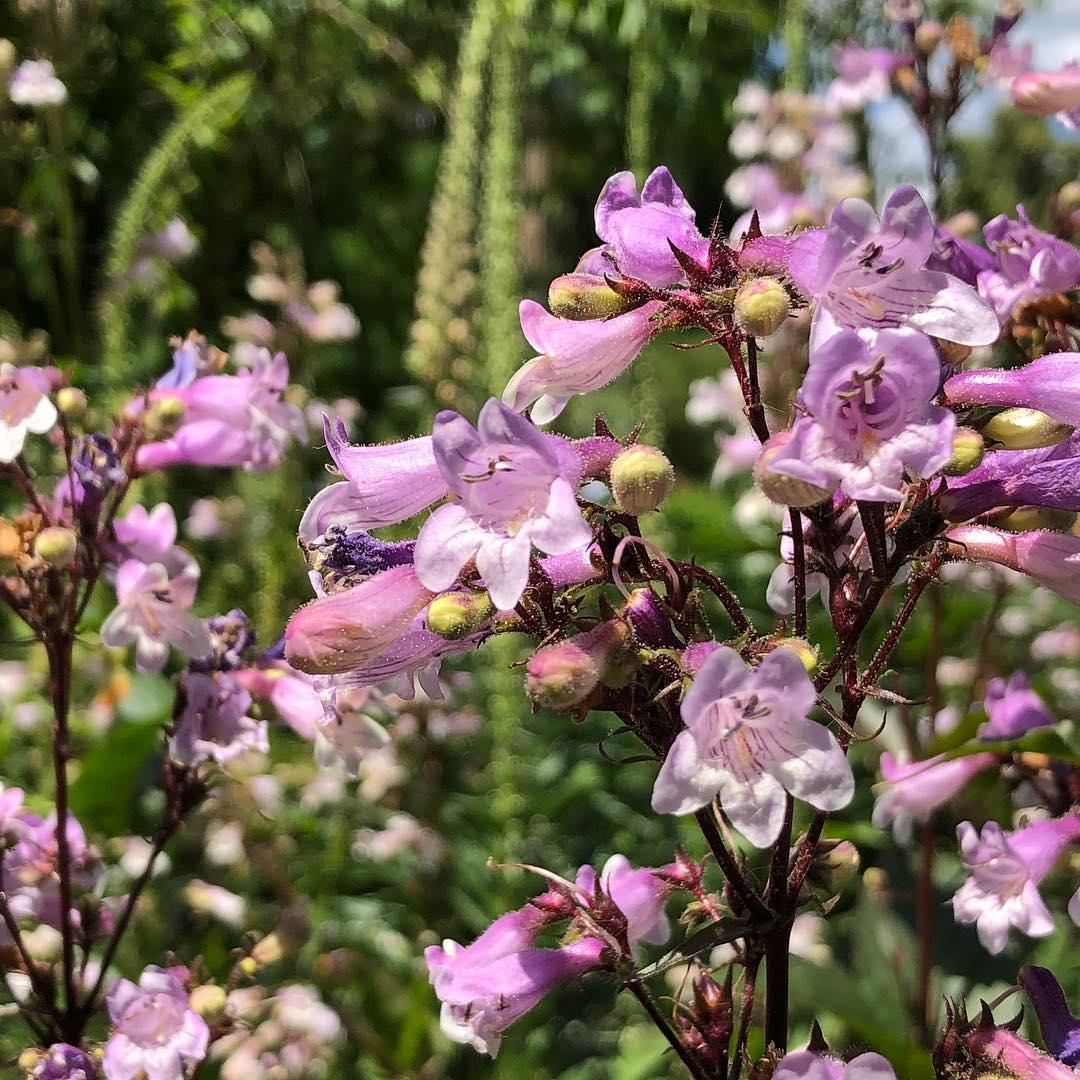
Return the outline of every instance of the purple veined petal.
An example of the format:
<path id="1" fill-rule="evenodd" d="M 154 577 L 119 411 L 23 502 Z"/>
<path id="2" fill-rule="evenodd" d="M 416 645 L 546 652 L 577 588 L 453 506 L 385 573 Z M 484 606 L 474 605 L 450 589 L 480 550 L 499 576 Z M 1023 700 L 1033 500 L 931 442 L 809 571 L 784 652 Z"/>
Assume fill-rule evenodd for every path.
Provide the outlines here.
<path id="1" fill-rule="evenodd" d="M 779 835 L 783 821 L 786 804 L 786 794 L 780 781 L 766 771 L 737 778 L 728 773 L 723 776 L 719 793 L 720 804 L 736 829 L 755 847 L 761 849 L 769 847 Z"/>
<path id="2" fill-rule="evenodd" d="M 820 287 L 832 280 L 843 262 L 871 237 L 875 237 L 879 229 L 879 219 L 872 206 L 863 199 L 849 198 L 841 201 L 832 211 L 821 248 L 817 269 L 817 281 Z M 801 237 L 796 242 L 796 246 L 800 245 Z"/>
<path id="3" fill-rule="evenodd" d="M 844 1076 L 842 1065 L 807 1050 L 786 1054 L 778 1064 L 773 1076 L 773 1080 L 843 1080 Z"/>
<path id="4" fill-rule="evenodd" d="M 774 733 L 786 752 L 767 765 L 768 770 L 790 794 L 820 810 L 835 811 L 849 805 L 854 792 L 854 779 L 851 766 L 836 739 L 828 729 L 812 720 L 789 718 L 778 723 Z"/>
<path id="5" fill-rule="evenodd" d="M 638 192 L 636 179 L 633 173 L 627 170 L 612 175 L 605 183 L 598 198 L 594 213 L 596 235 L 602 240 L 609 243 L 609 224 L 611 216 L 616 212 L 623 209 L 640 206 L 641 198 Z"/>
<path id="6" fill-rule="evenodd" d="M 479 413 L 477 429 L 482 442 L 503 443 L 526 446 L 535 451 L 541 458 L 557 469 L 560 459 L 559 442 L 565 442 L 544 434 L 531 422 L 496 398 L 489 398 Z M 575 461 L 576 466 L 580 471 L 580 465 Z"/>
<path id="7" fill-rule="evenodd" d="M 464 566 L 477 552 L 487 533 L 476 524 L 460 503 L 449 503 L 438 508 L 425 522 L 418 535 L 414 558 L 417 576 L 425 586 L 435 592 L 447 589 L 454 583 Z"/>
<path id="8" fill-rule="evenodd" d="M 1008 370 L 981 369 L 962 372 L 946 380 L 944 388 L 947 399 L 954 405 L 995 405 L 1034 408 L 1063 423 L 1080 427 L 1080 353 L 1050 353 L 1021 367 Z"/>
<path id="9" fill-rule="evenodd" d="M 710 655 L 701 668 L 683 698 L 680 711 L 684 724 L 692 730 L 699 719 L 715 701 L 729 696 L 748 686 L 751 682 L 751 671 L 736 651 L 723 645 Z"/>
<path id="10" fill-rule="evenodd" d="M 928 307 L 909 316 L 904 323 L 926 334 L 964 345 L 980 346 L 993 344 L 1000 337 L 1001 329 L 993 307 L 984 300 L 975 289 L 951 275 L 937 271 L 924 271 L 928 286 L 937 289 Z"/>
<path id="11" fill-rule="evenodd" d="M 447 494 L 447 486 L 436 464 L 431 435 L 385 445 L 353 446 L 348 444 L 344 424 L 324 415 L 324 432 L 329 452 L 344 477 L 355 485 L 359 494 L 353 509 L 358 521 L 366 520 L 368 524 L 356 526 L 366 529 L 405 521 Z"/>
<path id="12" fill-rule="evenodd" d="M 477 568 L 494 605 L 500 611 L 512 611 L 520 599 L 528 582 L 531 545 L 529 531 L 524 529 L 513 537 L 505 537 L 492 533 L 485 534 L 476 555 Z"/>
<path id="13" fill-rule="evenodd" d="M 188 464 L 207 467 L 232 467 L 246 464 L 251 454 L 251 438 L 245 431 L 217 419 L 204 419 L 184 423 L 174 436 L 164 441 L 147 443 L 140 447 L 136 455 L 136 467 L 141 474 L 176 464 Z"/>
<path id="14" fill-rule="evenodd" d="M 812 359 L 801 387 L 802 402 L 812 414 L 824 412 L 833 383 L 851 371 L 864 369 L 873 363 L 869 345 L 855 331 L 848 329 L 839 329 L 829 334 L 826 327 L 826 337 L 810 351 Z"/>
<path id="15" fill-rule="evenodd" d="M 844 1080 L 896 1080 L 896 1074 L 890 1063 L 882 1056 L 876 1053 L 864 1053 L 853 1058 L 847 1065 L 843 1074 Z"/>
<path id="16" fill-rule="evenodd" d="M 704 761 L 692 732 L 684 730 L 676 737 L 657 775 L 652 794 L 651 805 L 654 812 L 664 814 L 685 815 L 707 806 L 719 790 L 722 774 L 711 761 Z"/>

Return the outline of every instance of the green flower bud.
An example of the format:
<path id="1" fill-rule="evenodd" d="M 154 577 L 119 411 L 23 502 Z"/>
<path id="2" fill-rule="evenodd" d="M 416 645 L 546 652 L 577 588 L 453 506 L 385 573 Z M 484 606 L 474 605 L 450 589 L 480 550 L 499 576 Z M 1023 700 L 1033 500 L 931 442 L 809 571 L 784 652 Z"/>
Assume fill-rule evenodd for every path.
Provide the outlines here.
<path id="1" fill-rule="evenodd" d="M 432 600 L 428 608 L 426 618 L 427 629 L 445 639 L 454 641 L 463 639 L 476 632 L 493 613 L 494 607 L 487 592 L 455 591 L 438 596 Z"/>
<path id="2" fill-rule="evenodd" d="M 778 331 L 784 324 L 790 312 L 790 298 L 785 288 L 776 279 L 763 277 L 750 280 L 741 286 L 734 299 L 734 317 L 738 326 L 748 334 L 755 337 L 767 337 Z"/>
<path id="3" fill-rule="evenodd" d="M 796 653 L 808 673 L 813 671 L 818 663 L 818 649 L 803 638 L 790 637 L 776 640 L 772 643 L 774 648 L 788 648 Z"/>
<path id="4" fill-rule="evenodd" d="M 982 428 L 984 437 L 1002 445 L 1005 449 L 1016 450 L 1034 449 L 1052 446 L 1064 441 L 1072 432 L 1072 427 L 1058 421 L 1038 410 L 1027 408 L 1008 408 L 996 415 Z"/>
<path id="5" fill-rule="evenodd" d="M 212 984 L 205 984 L 194 988 L 189 995 L 189 1005 L 194 1012 L 210 1023 L 214 1023 L 224 1017 L 227 1001 L 227 995 L 222 987 Z"/>
<path id="6" fill-rule="evenodd" d="M 554 279 L 549 288 L 548 301 L 552 313 L 562 318 L 577 320 L 604 318 L 619 314 L 630 309 L 632 302 L 611 288 L 603 277 L 591 274 L 571 273 Z"/>
<path id="7" fill-rule="evenodd" d="M 1016 509 L 999 523 L 1000 527 L 1013 532 L 1025 532 L 1037 530 L 1048 530 L 1058 532 L 1070 532 L 1076 519 L 1075 513 L 1050 508 L 1029 506 Z"/>
<path id="8" fill-rule="evenodd" d="M 145 414 L 144 427 L 148 435 L 154 439 L 168 438 L 179 428 L 186 412 L 186 404 L 179 396 L 167 395 L 153 402 Z"/>
<path id="9" fill-rule="evenodd" d="M 790 507 L 808 507 L 820 503 L 830 495 L 830 491 L 812 483 L 773 471 L 772 464 L 791 438 L 791 431 L 782 431 L 775 434 L 765 443 L 753 469 L 754 479 L 763 494 L 773 503 Z"/>
<path id="10" fill-rule="evenodd" d="M 620 509 L 627 514 L 638 516 L 654 511 L 659 507 L 674 485 L 675 475 L 671 463 L 661 451 L 653 447 L 637 444 L 629 447 L 619 453 L 612 462 L 610 469 L 611 490 Z"/>
<path id="11" fill-rule="evenodd" d="M 55 394 L 55 404 L 60 413 L 68 417 L 78 417 L 86 410 L 87 400 L 85 393 L 77 387 L 63 387 Z"/>
<path id="12" fill-rule="evenodd" d="M 968 427 L 958 427 L 954 433 L 952 456 L 944 468 L 944 474 L 951 476 L 961 476 L 971 471 L 981 463 L 985 454 L 985 444 L 982 434 Z"/>
<path id="13" fill-rule="evenodd" d="M 77 547 L 77 535 L 72 529 L 61 526 L 50 526 L 39 532 L 34 541 L 33 551 L 35 556 L 52 567 L 61 568 L 69 566 L 75 558 Z"/>

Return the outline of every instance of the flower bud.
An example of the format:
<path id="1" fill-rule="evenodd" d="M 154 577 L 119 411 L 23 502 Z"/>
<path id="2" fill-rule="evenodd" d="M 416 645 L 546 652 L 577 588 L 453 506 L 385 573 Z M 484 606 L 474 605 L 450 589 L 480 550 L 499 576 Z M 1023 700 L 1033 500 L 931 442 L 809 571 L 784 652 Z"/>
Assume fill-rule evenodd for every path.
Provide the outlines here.
<path id="1" fill-rule="evenodd" d="M 21 1053 L 17 1061 L 18 1067 L 29 1074 L 44 1060 L 45 1054 L 41 1051 L 35 1048 L 28 1048 Z"/>
<path id="2" fill-rule="evenodd" d="M 87 399 L 85 394 L 80 388 L 67 386 L 58 390 L 55 397 L 55 404 L 60 413 L 68 417 L 77 417 L 85 411 L 87 404 Z"/>
<path id="3" fill-rule="evenodd" d="M 788 648 L 796 653 L 808 673 L 813 671 L 818 663 L 818 649 L 803 638 L 790 637 L 777 640 L 773 643 L 773 648 Z"/>
<path id="4" fill-rule="evenodd" d="M 609 620 L 578 636 L 540 649 L 527 663 L 526 692 L 535 703 L 558 712 L 566 712 L 583 703 L 606 678 L 621 678 L 633 658 L 629 649 L 630 629 L 620 620 Z"/>
<path id="5" fill-rule="evenodd" d="M 677 641 L 671 627 L 671 621 L 663 603 L 651 589 L 639 588 L 632 591 L 621 613 L 631 628 L 637 641 L 642 645 L 655 648 L 677 645 Z"/>
<path id="6" fill-rule="evenodd" d="M 427 629 L 442 638 L 453 641 L 461 640 L 478 631 L 493 613 L 494 607 L 487 592 L 456 591 L 437 596 L 428 607 L 426 618 Z"/>
<path id="7" fill-rule="evenodd" d="M 206 984 L 195 988 L 189 994 L 189 1005 L 194 1012 L 210 1023 L 214 1023 L 224 1017 L 227 1001 L 227 995 L 222 987 L 212 984 Z"/>
<path id="8" fill-rule="evenodd" d="M 550 283 L 548 298 L 550 311 L 558 317 L 574 320 L 606 318 L 627 311 L 633 305 L 631 300 L 612 289 L 605 279 L 597 274 L 572 273 L 559 276 Z"/>
<path id="9" fill-rule="evenodd" d="M 238 966 L 242 973 L 249 977 L 253 977 L 257 974 L 259 965 L 257 961 L 251 955 L 243 958 L 239 961 Z"/>
<path id="10" fill-rule="evenodd" d="M 968 427 L 958 427 L 954 433 L 952 455 L 943 470 L 947 476 L 962 476 L 976 468 L 981 462 L 985 454 L 985 444 L 982 434 Z"/>
<path id="11" fill-rule="evenodd" d="M 791 507 L 808 507 L 818 504 L 830 495 L 829 491 L 806 481 L 773 471 L 771 465 L 791 438 L 791 431 L 782 431 L 776 433 L 765 443 L 753 469 L 754 478 L 761 491 L 771 502 Z"/>
<path id="12" fill-rule="evenodd" d="M 962 15 L 956 15 L 950 20 L 945 29 L 944 34 L 948 45 L 957 64 L 961 66 L 971 66 L 979 54 L 979 45 L 977 36 L 973 25 L 969 19 Z"/>
<path id="13" fill-rule="evenodd" d="M 0 560 L 11 560 L 17 558 L 22 553 L 22 538 L 18 529 L 5 519 L 0 519 Z"/>
<path id="14" fill-rule="evenodd" d="M 786 290 L 780 282 L 772 278 L 763 277 L 750 280 L 740 287 L 734 299 L 734 315 L 736 324 L 748 334 L 755 337 L 767 337 L 778 331 L 784 324 L 790 312 L 790 299 Z"/>
<path id="15" fill-rule="evenodd" d="M 940 23 L 935 20 L 925 20 L 916 27 L 914 38 L 916 46 L 925 57 L 932 54 L 940 43 L 944 34 L 944 29 Z"/>
<path id="16" fill-rule="evenodd" d="M 77 535 L 72 529 L 61 526 L 52 526 L 44 529 L 35 538 L 33 550 L 35 556 L 50 566 L 56 568 L 62 568 L 70 565 L 75 558 L 77 547 Z"/>
<path id="17" fill-rule="evenodd" d="M 611 490 L 620 509 L 627 514 L 638 516 L 657 510 L 674 485 L 674 470 L 669 460 L 660 450 L 646 445 L 632 445 L 621 452 L 613 461 L 610 468 Z"/>
<path id="18" fill-rule="evenodd" d="M 1057 195 L 1057 202 L 1058 208 L 1066 212 L 1071 212 L 1080 209 L 1080 181 L 1069 181 L 1063 185 Z"/>
<path id="19" fill-rule="evenodd" d="M 144 427 L 148 435 L 153 439 L 167 438 L 174 433 L 182 423 L 186 410 L 186 405 L 182 398 L 171 394 L 160 397 L 152 403 L 145 414 Z"/>
<path id="20" fill-rule="evenodd" d="M 1073 428 L 1036 409 L 1016 407 L 1006 409 L 994 416 L 983 428 L 984 437 L 1001 444 L 1006 450 L 1025 450 L 1053 446 L 1065 440 L 1072 432 Z"/>

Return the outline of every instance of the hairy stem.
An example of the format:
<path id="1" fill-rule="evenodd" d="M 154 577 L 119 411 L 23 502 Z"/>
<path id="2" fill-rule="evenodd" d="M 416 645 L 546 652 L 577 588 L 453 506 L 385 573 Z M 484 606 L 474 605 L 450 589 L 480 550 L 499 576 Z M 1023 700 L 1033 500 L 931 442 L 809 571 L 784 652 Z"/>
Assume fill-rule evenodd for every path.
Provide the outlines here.
<path id="1" fill-rule="evenodd" d="M 729 852 L 711 816 L 711 809 L 707 807 L 695 812 L 695 817 L 712 853 L 725 876 L 734 894 L 747 910 L 757 918 L 770 922 L 773 920 L 773 913 L 747 883 L 733 854 Z"/>

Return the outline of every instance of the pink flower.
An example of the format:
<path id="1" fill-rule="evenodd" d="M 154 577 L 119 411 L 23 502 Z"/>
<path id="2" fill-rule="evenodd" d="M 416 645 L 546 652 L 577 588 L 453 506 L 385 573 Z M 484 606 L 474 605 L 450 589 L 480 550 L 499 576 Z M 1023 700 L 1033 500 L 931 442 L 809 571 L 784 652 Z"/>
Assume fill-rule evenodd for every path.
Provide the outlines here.
<path id="1" fill-rule="evenodd" d="M 780 832 L 787 792 L 822 810 L 837 810 L 848 804 L 855 788 L 851 768 L 835 737 L 823 726 L 807 719 L 817 695 L 798 655 L 788 648 L 775 649 L 754 669 L 748 668 L 734 650 L 722 646 L 708 657 L 685 696 L 681 708 L 685 730 L 677 736 L 657 776 L 651 803 L 657 813 L 687 814 L 707 805 L 715 795 L 735 826 L 757 847 L 768 847 Z"/>
<path id="2" fill-rule="evenodd" d="M 848 112 L 857 111 L 870 102 L 880 101 L 889 95 L 891 75 L 900 62 L 900 57 L 892 51 L 881 48 L 868 49 L 856 40 L 849 40 L 846 44 L 832 46 L 833 64 L 839 75 L 830 85 L 826 94 L 826 104 L 831 110 Z"/>
<path id="3" fill-rule="evenodd" d="M 1026 574 L 1066 600 L 1080 604 L 1080 537 L 1043 530 L 1018 533 L 1011 533 L 980 525 L 962 525 L 947 530 L 944 537 L 955 545 L 957 554 L 968 560 L 995 563 Z"/>
<path id="4" fill-rule="evenodd" d="M 604 319 L 575 320 L 555 317 L 533 300 L 522 300 L 519 311 L 522 330 L 530 345 L 541 353 L 516 371 L 503 393 L 503 401 L 517 412 L 532 406 L 531 416 L 537 424 L 546 424 L 559 415 L 571 397 L 598 389 L 610 383 L 630 365 L 657 330 L 654 318 L 663 306 L 660 302 L 650 301 L 630 311 Z"/>
<path id="5" fill-rule="evenodd" d="M 182 1080 L 205 1057 L 209 1041 L 209 1030 L 205 1021 L 189 1007 L 187 991 L 172 971 L 149 965 L 144 970 L 137 985 L 124 978 L 116 980 L 109 989 L 106 1001 L 114 1030 L 105 1047 L 103 1066 L 107 1080 Z"/>
<path id="6" fill-rule="evenodd" d="M 670 936 L 670 923 L 664 909 L 670 889 L 656 872 L 649 868 L 634 869 L 625 855 L 615 854 L 607 860 L 597 881 L 595 870 L 589 865 L 579 868 L 575 883 L 587 895 L 596 899 L 608 896 L 626 919 L 626 939 L 633 958 L 638 960 L 641 942 L 658 945 L 666 943 Z"/>
<path id="7" fill-rule="evenodd" d="M 49 372 L 45 369 L 30 367 L 16 367 L 8 362 L 0 365 L 0 463 L 11 463 L 21 454 L 27 433 L 41 434 L 49 430 L 57 420 L 57 412 L 48 395 L 51 385 Z"/>
<path id="8" fill-rule="evenodd" d="M 310 503 L 301 521 L 299 535 L 306 541 L 318 539 L 332 523 L 348 529 L 366 530 L 404 521 L 445 496 L 449 488 L 436 462 L 431 435 L 386 445 L 349 446 L 344 424 L 324 416 L 324 433 L 330 454 L 345 480 L 323 489 Z"/>
<path id="9" fill-rule="evenodd" d="M 1038 885 L 1049 872 L 1066 846 L 1080 837 L 1080 816 L 1068 814 L 1058 819 L 1040 821 L 1007 835 L 995 821 L 986 823 L 979 834 L 969 822 L 962 822 L 956 830 L 962 857 L 971 874 L 952 899 L 956 921 L 962 924 L 976 923 L 980 942 L 993 954 L 1001 953 L 1007 943 L 1010 925 L 1033 937 L 1047 936 L 1054 930 L 1053 920 L 1039 893 Z"/>
<path id="10" fill-rule="evenodd" d="M 898 838 L 906 842 L 911 836 L 913 823 L 926 822 L 933 812 L 953 798 L 975 775 L 994 764 L 996 757 L 989 753 L 975 754 L 946 761 L 944 754 L 922 761 L 906 763 L 898 762 L 890 752 L 881 754 L 880 767 L 885 782 L 884 789 L 878 796 L 873 813 L 873 824 L 880 828 L 893 826 Z"/>
<path id="11" fill-rule="evenodd" d="M 21 63 L 12 74 L 9 85 L 9 97 L 14 104 L 34 108 L 42 106 L 62 104 L 66 100 L 67 92 L 65 84 L 56 76 L 53 64 L 48 60 L 26 60 Z"/>
<path id="12" fill-rule="evenodd" d="M 412 565 L 404 565 L 384 570 L 347 589 L 318 599 L 298 610 L 287 624 L 284 641 L 285 657 L 292 667 L 309 674 L 328 674 L 350 671 L 382 656 L 408 629 L 413 619 L 432 599 L 435 593 L 421 583 Z"/>
<path id="13" fill-rule="evenodd" d="M 306 425 L 301 410 L 282 401 L 288 381 L 288 364 L 283 352 L 272 357 L 263 349 L 251 369 L 232 375 L 205 375 L 188 382 L 180 375 L 178 386 L 171 372 L 166 386 L 151 393 L 151 404 L 174 398 L 183 408 L 181 425 L 169 439 L 142 445 L 135 460 L 142 473 L 177 464 L 223 467 L 243 467 L 253 472 L 274 468 L 291 441 L 305 437 Z"/>
<path id="14" fill-rule="evenodd" d="M 978 736 L 983 740 L 1014 739 L 1032 729 L 1055 724 L 1054 718 L 1038 694 L 1032 690 L 1024 673 L 1016 672 L 1007 680 L 999 678 L 991 680 L 986 687 L 984 704 L 989 720 L 979 728 Z"/>
<path id="15" fill-rule="evenodd" d="M 500 610 L 513 610 L 528 583 L 530 555 L 534 546 L 554 556 L 586 546 L 592 537 L 575 500 L 582 460 L 560 439 L 542 434 L 531 423 L 493 398 L 482 408 L 476 429 L 457 413 L 445 411 L 437 415 L 432 436 L 436 460 L 455 500 L 437 509 L 420 530 L 415 551 L 416 575 L 433 593 L 449 588 L 472 557 L 494 604 Z"/>
<path id="16" fill-rule="evenodd" d="M 1011 93 L 1014 102 L 1019 109 L 1030 114 L 1044 117 L 1056 115 L 1061 122 L 1073 130 L 1080 128 L 1080 63 L 1072 61 L 1059 70 L 1048 72 L 1028 72 L 1017 77 L 1012 84 Z"/>
<path id="17" fill-rule="evenodd" d="M 325 716 L 324 709 L 311 678 L 295 671 L 282 661 L 267 668 L 246 668 L 235 671 L 236 681 L 250 693 L 269 702 L 277 712 L 280 718 L 301 738 L 313 741 Z"/>
<path id="18" fill-rule="evenodd" d="M 861 199 L 847 198 L 833 209 L 827 229 L 806 231 L 793 242 L 788 271 L 803 294 L 817 300 L 811 335 L 812 347 L 840 328 L 877 330 L 903 326 L 965 345 L 987 345 L 997 340 L 1000 330 L 994 311 L 970 286 L 944 272 L 926 269 L 934 252 L 935 222 L 917 189 L 905 184 L 894 191 L 886 203 L 880 220 L 872 207 Z"/>
<path id="19" fill-rule="evenodd" d="M 157 504 L 150 513 L 141 505 L 134 505 L 125 517 L 115 519 L 113 526 L 117 541 L 123 550 L 118 561 L 134 559 L 146 564 L 160 563 L 165 566 L 171 578 L 184 571 L 197 576 L 198 572 L 192 555 L 176 545 L 177 525 L 175 514 L 171 506 L 165 502 Z"/>
<path id="20" fill-rule="evenodd" d="M 787 1054 L 780 1060 L 773 1075 L 773 1080 L 896 1080 L 896 1073 L 885 1058 L 875 1053 L 864 1053 L 847 1062 L 831 1056 L 804 1050 Z"/>
<path id="21" fill-rule="evenodd" d="M 158 672 L 164 667 L 171 645 L 192 658 L 204 658 L 211 652 L 212 644 L 205 624 L 188 610 L 194 601 L 197 578 L 185 570 L 172 577 L 161 563 L 145 564 L 134 558 L 121 563 L 116 576 L 117 606 L 101 625 L 100 636 L 101 642 L 112 649 L 134 644 L 136 648 L 136 669 L 142 672 Z"/>

